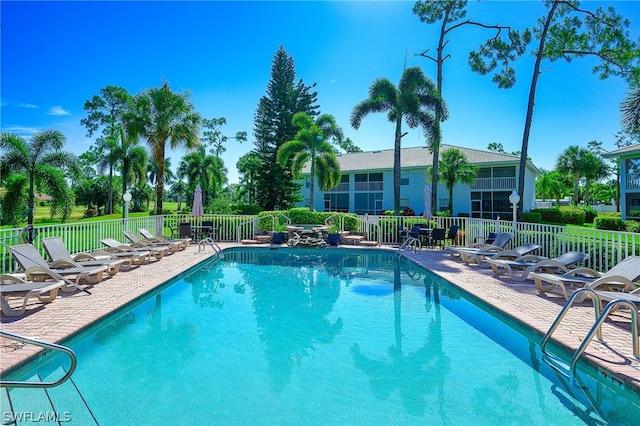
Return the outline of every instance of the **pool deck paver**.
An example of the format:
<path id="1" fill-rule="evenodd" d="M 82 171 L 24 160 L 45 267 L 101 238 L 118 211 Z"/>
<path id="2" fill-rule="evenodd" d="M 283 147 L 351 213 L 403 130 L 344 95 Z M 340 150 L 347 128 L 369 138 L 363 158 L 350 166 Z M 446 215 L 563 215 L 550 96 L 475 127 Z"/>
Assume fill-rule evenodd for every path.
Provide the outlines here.
<path id="1" fill-rule="evenodd" d="M 27 306 L 26 313 L 18 317 L 1 317 L 1 330 L 58 344 L 85 329 L 119 308 L 124 306 L 213 255 L 211 247 L 199 252 L 198 246 L 194 244 L 187 249 L 121 272 L 90 287 L 91 295 L 82 292 L 62 293 L 53 303 L 41 304 L 34 298 Z M 479 299 L 535 330 L 542 336 L 553 322 L 566 302 L 560 293 L 539 293 L 531 281 L 520 283 L 512 282 L 508 278 L 496 276 L 491 270 L 467 265 L 451 257 L 448 252 L 436 248 L 419 252 L 407 251 L 403 254 L 413 261 L 420 264 Z M 604 343 L 593 340 L 587 348 L 585 355 L 589 361 L 606 372 L 606 376 L 614 383 L 623 383 L 640 393 L 640 361 L 633 358 L 629 314 L 622 309 L 603 324 Z M 589 300 L 571 309 L 552 337 L 555 342 L 573 351 L 579 346 L 593 323 L 594 317 L 593 306 Z M 28 362 L 40 353 L 40 348 L 29 345 L 21 345 L 4 338 L 0 338 L 0 376 Z M 388 247 L 382 248 L 362 247 L 358 250 L 396 250 Z M 241 245 L 234 243 L 219 243 L 222 248 Z M 282 249 L 297 250 L 283 245 Z M 22 299 L 14 299 L 15 304 Z"/>

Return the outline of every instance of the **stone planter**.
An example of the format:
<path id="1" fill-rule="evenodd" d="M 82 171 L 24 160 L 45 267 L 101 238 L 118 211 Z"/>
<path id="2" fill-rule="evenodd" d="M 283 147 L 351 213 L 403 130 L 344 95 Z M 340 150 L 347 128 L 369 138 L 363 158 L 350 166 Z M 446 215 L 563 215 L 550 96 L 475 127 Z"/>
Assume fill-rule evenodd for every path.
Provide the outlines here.
<path id="1" fill-rule="evenodd" d="M 283 244 L 285 241 L 285 237 L 286 233 L 282 232 L 275 232 L 277 233 L 273 233 L 272 236 L 271 242 L 274 244 Z"/>
<path id="2" fill-rule="evenodd" d="M 334 233 L 332 234 L 327 234 L 327 239 L 328 243 L 332 246 L 338 246 L 340 241 L 340 234 Z"/>

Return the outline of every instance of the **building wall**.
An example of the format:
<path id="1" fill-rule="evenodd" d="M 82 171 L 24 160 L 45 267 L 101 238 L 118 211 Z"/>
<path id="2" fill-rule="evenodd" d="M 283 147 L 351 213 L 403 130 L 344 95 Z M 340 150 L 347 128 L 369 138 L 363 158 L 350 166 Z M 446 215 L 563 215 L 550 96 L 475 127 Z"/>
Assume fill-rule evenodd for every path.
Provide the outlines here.
<path id="1" fill-rule="evenodd" d="M 417 215 L 421 215 L 425 211 L 424 198 L 425 185 L 430 181 L 430 176 L 426 175 L 427 168 L 414 168 L 412 169 L 403 169 L 402 178 L 404 184 L 400 187 L 401 209 L 410 205 Z M 364 198 L 363 191 L 356 191 L 356 174 L 382 173 L 382 202 L 375 202 L 376 209 L 371 208 L 368 213 L 376 214 L 383 210 L 393 210 L 394 195 L 393 186 L 393 170 L 372 170 L 368 171 L 346 172 L 348 176 L 348 196 L 349 212 L 355 212 L 358 198 Z M 464 214 L 472 215 L 472 205 L 471 194 L 473 190 L 470 185 L 458 183 L 453 188 L 453 215 Z M 523 197 L 524 211 L 528 211 L 535 207 L 535 173 L 528 168 L 525 174 L 525 193 Z M 343 198 L 347 193 L 343 192 L 330 191 L 326 193 L 319 190 L 316 182 L 314 197 L 314 209 L 318 211 L 325 211 L 325 193 L 334 198 L 341 193 Z M 446 210 L 448 206 L 448 192 L 444 184 L 438 183 L 438 210 Z M 301 194 L 304 200 L 296 205 L 300 206 L 309 206 L 309 193 L 308 176 L 302 182 Z M 505 199 L 513 190 L 517 190 L 517 184 L 513 187 L 502 189 L 500 197 Z M 483 167 L 505 167 L 504 163 L 493 166 L 483 165 Z M 511 207 L 509 206 L 503 215 L 511 214 Z M 368 202 L 369 207 L 375 204 Z M 517 177 L 518 166 L 515 167 Z"/>

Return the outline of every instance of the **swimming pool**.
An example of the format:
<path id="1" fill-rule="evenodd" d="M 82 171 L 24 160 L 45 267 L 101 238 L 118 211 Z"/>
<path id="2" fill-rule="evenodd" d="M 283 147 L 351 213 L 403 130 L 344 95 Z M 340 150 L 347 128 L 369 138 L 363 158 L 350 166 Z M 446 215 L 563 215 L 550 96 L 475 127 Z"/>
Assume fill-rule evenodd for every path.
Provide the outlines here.
<path id="1" fill-rule="evenodd" d="M 536 337 L 477 306 L 477 302 L 466 300 L 457 288 L 428 271 L 391 253 L 370 251 L 281 249 L 230 249 L 219 262 L 207 262 L 67 343 L 78 353 L 79 365 L 72 379 L 99 424 L 453 424 L 605 424 L 631 424 L 639 415 L 637 396 L 598 381 L 597 373 L 584 366 L 579 369 L 579 380 L 587 388 L 571 387 L 568 380 L 541 361 Z M 56 412 L 68 413 L 72 423 L 83 424 L 71 391 L 57 391 Z M 60 361 L 53 356 L 36 368 L 42 377 L 55 374 Z M 17 409 L 21 409 L 20 397 L 31 390 L 11 390 Z M 15 376 L 32 377 L 34 370 L 19 372 Z"/>

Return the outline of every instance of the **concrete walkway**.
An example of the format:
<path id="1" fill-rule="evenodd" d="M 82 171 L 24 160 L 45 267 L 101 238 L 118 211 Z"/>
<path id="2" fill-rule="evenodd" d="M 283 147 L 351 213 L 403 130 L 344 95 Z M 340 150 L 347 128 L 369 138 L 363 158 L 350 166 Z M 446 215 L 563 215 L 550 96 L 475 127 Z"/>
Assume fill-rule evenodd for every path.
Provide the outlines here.
<path id="1" fill-rule="evenodd" d="M 198 252 L 198 246 L 192 245 L 188 249 L 119 273 L 89 288 L 91 295 L 82 292 L 64 293 L 54 302 L 44 305 L 34 299 L 27 307 L 26 313 L 19 317 L 1 317 L 2 330 L 55 343 L 63 341 L 97 322 L 103 317 L 134 300 L 213 255 L 212 248 Z M 491 270 L 466 265 L 450 256 L 448 252 L 436 249 L 417 252 L 405 251 L 405 256 L 435 273 L 498 310 L 518 320 L 543 335 L 552 323 L 566 302 L 560 293 L 539 293 L 532 282 L 516 283 L 494 275 Z M 606 377 L 613 382 L 623 382 L 640 393 L 640 362 L 631 358 L 632 350 L 629 315 L 622 310 L 604 324 L 603 329 L 605 344 L 594 341 L 590 344 L 585 355 L 592 362 L 606 371 Z M 594 314 L 592 305 L 588 300 L 572 309 L 554 335 L 554 340 L 574 352 L 593 323 Z M 0 373 L 4 373 L 26 363 L 38 354 L 39 349 L 29 345 L 23 346 L 6 339 L 0 339 Z M 223 248 L 238 245 L 220 243 Z M 363 250 L 380 250 L 379 248 L 356 248 Z M 395 250 L 389 247 L 381 250 Z"/>

